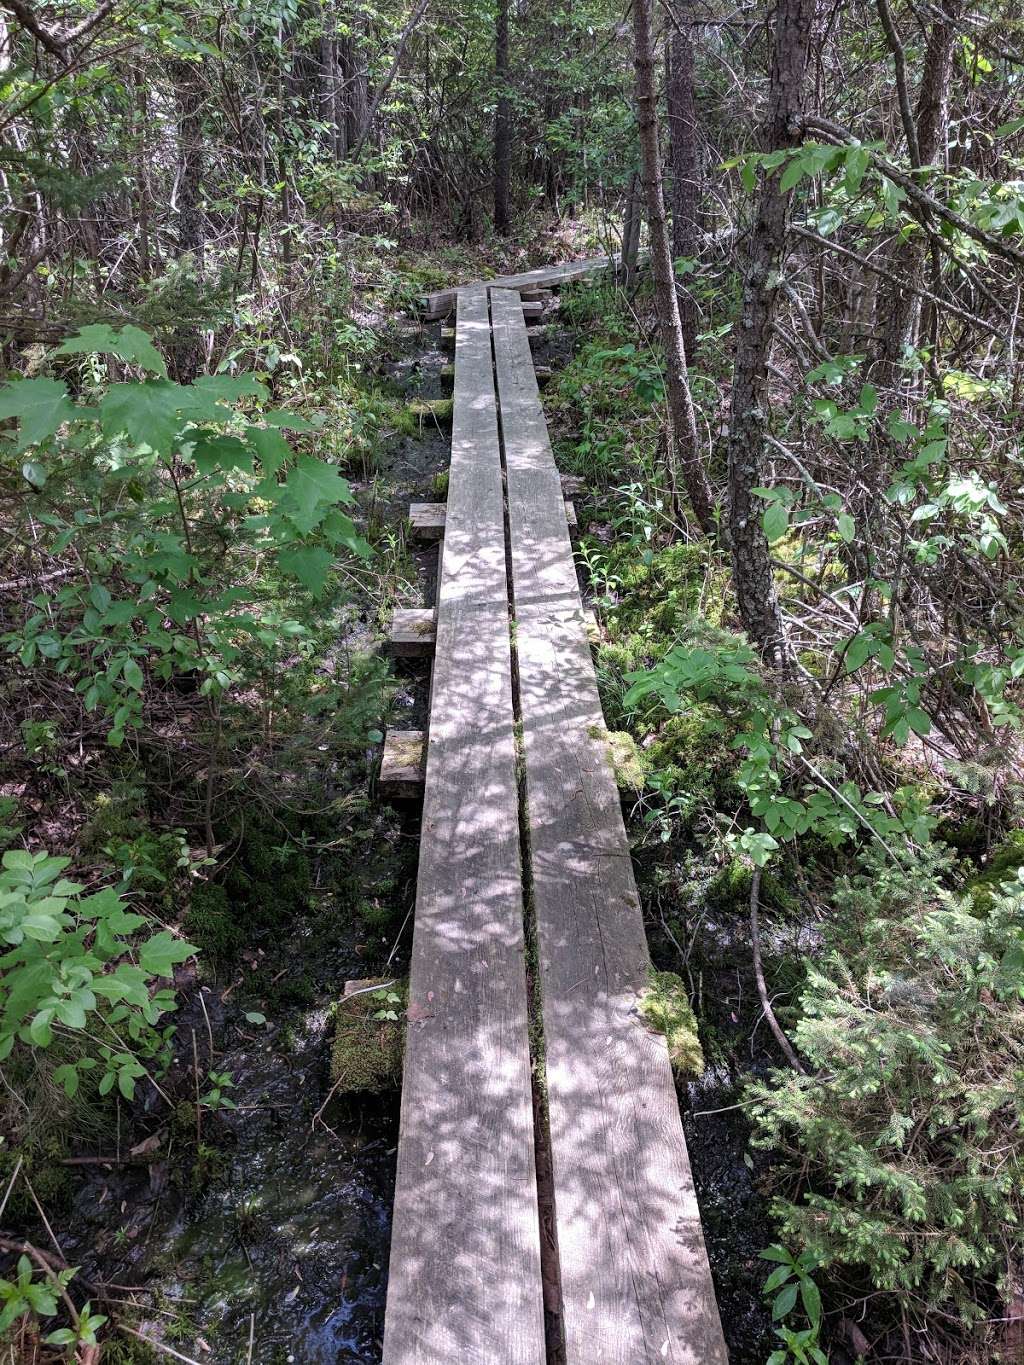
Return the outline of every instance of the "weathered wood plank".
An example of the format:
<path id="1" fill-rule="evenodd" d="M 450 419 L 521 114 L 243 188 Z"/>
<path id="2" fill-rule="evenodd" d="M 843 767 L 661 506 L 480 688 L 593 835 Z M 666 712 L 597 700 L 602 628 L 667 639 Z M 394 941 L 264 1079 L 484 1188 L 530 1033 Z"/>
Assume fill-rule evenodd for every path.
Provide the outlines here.
<path id="1" fill-rule="evenodd" d="M 380 797 L 390 800 L 416 799 L 421 795 L 423 783 L 423 759 L 426 735 L 422 730 L 389 730 L 385 737 L 377 786 Z"/>
<path id="2" fill-rule="evenodd" d="M 460 293 L 452 454 L 441 583 L 409 996 L 409 1014 L 383 1360 L 388 1365 L 537 1365 L 545 1359 L 531 1092 L 502 488 L 486 290 Z"/>
<path id="3" fill-rule="evenodd" d="M 441 539 L 444 534 L 446 503 L 424 503 L 410 503 L 409 514 L 410 531 L 413 539 L 427 542 Z"/>
<path id="4" fill-rule="evenodd" d="M 436 632 L 436 615 L 433 609 L 396 608 L 393 613 L 388 642 L 388 652 L 395 657 L 429 657 L 434 653 Z"/>
<path id="5" fill-rule="evenodd" d="M 595 274 L 614 266 L 618 257 L 601 256 L 499 277 L 462 288 L 474 288 L 487 287 L 513 290 L 550 287 L 555 288 L 568 281 Z M 455 306 L 455 300 L 460 287 L 456 286 L 422 296 L 420 301 L 426 320 L 436 320 L 448 315 Z"/>
<path id="6" fill-rule="evenodd" d="M 411 534 L 413 539 L 425 542 L 438 540 L 444 537 L 447 512 L 447 504 L 440 502 L 435 503 L 415 503 L 410 505 L 409 518 Z M 574 504 L 566 499 L 566 517 L 571 530 L 575 533 L 578 524 Z"/>
<path id="7" fill-rule="evenodd" d="M 524 742 L 533 902 L 536 914 L 563 1321 L 568 1365 L 640 1365 L 644 1362 L 722 1365 L 727 1361 L 665 1041 L 647 1030 L 636 1006 L 648 979 L 649 955 L 585 628 L 563 497 L 533 374 L 529 345 L 514 295 L 495 290 L 491 295 L 498 382 L 505 450 L 517 657 Z"/>

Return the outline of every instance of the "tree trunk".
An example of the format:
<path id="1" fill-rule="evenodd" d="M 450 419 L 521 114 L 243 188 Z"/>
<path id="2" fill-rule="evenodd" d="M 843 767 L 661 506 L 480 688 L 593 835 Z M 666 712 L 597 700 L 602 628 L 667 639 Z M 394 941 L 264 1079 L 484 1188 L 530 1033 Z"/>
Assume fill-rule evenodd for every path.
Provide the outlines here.
<path id="1" fill-rule="evenodd" d="M 190 260 L 196 280 L 202 280 L 204 262 L 205 226 L 202 208 L 202 188 L 204 173 L 204 145 L 202 111 L 204 95 L 199 66 L 195 63 L 179 60 L 171 64 L 178 118 L 177 229 L 176 256 L 179 262 Z M 202 369 L 202 358 L 198 328 L 191 326 L 176 329 L 171 347 L 171 357 L 175 378 L 182 384 L 195 379 Z"/>
<path id="2" fill-rule="evenodd" d="M 641 226 L 641 198 L 642 188 L 640 177 L 634 172 L 630 180 L 623 225 L 621 259 L 621 277 L 623 288 L 631 289 L 636 279 Z"/>
<path id="3" fill-rule="evenodd" d="M 692 5 L 687 1 L 676 6 L 675 12 L 680 27 L 672 30 L 668 48 L 668 66 L 667 89 L 670 160 L 672 176 L 672 260 L 682 258 L 696 259 L 698 253 L 700 187 L 697 148 L 697 119 L 694 80 L 694 63 L 691 33 Z M 676 284 L 686 356 L 692 361 L 696 348 L 697 311 L 691 291 L 683 281 Z"/>
<path id="4" fill-rule="evenodd" d="M 743 626 L 769 663 L 787 672 L 793 661 L 774 585 L 769 547 L 760 516 L 763 505 L 752 491 L 764 483 L 764 452 L 767 417 L 767 371 L 781 271 L 785 255 L 790 194 L 780 189 L 781 169 L 763 176 L 745 264 L 742 306 L 734 368 L 728 453 L 729 475 L 729 523 L 735 587 Z M 775 21 L 769 105 L 762 138 L 762 150 L 769 151 L 795 145 L 800 139 L 804 83 L 816 0 L 779 0 Z"/>
<path id="5" fill-rule="evenodd" d="M 494 133 L 494 226 L 499 233 L 507 234 L 510 224 L 510 207 L 511 161 L 512 155 L 511 104 L 508 94 L 510 69 L 509 56 L 509 0 L 498 0 L 495 48 L 495 79 L 497 94 Z"/>
<path id="6" fill-rule="evenodd" d="M 916 108 L 910 111 L 906 75 L 906 56 L 885 0 L 879 0 L 879 12 L 896 69 L 901 108 L 910 164 L 915 167 L 929 166 L 945 148 L 948 119 L 948 95 L 958 3 L 949 3 L 931 25 Z M 898 385 L 905 348 L 916 341 L 921 308 L 919 299 L 892 282 L 879 295 L 877 329 L 880 339 L 871 368 L 871 376 L 881 390 L 890 391 Z M 910 280 L 918 279 L 923 269 L 927 247 L 920 232 L 896 244 L 889 261 L 894 274 Z M 938 269 L 937 248 L 931 247 L 933 276 Z"/>
<path id="7" fill-rule="evenodd" d="M 688 380 L 686 353 L 675 286 L 665 210 L 661 165 L 650 0 L 634 0 L 633 7 L 637 105 L 642 169 L 647 204 L 654 293 L 664 351 L 671 430 L 667 444 L 666 466 L 675 511 L 678 515 L 678 480 L 680 475 L 698 523 L 706 535 L 715 534 L 714 499 L 708 477 L 701 458 L 694 407 Z"/>

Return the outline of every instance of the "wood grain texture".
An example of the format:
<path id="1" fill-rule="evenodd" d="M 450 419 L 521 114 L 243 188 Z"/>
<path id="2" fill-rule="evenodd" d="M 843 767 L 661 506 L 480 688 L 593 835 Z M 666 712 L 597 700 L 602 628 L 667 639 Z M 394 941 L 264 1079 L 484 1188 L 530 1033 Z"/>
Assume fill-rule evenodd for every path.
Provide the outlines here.
<path id="1" fill-rule="evenodd" d="M 486 290 L 460 293 L 452 453 L 441 579 L 409 1000 L 408 1025 L 383 1361 L 390 1365 L 542 1365 L 545 1356 L 530 1073 L 502 487 Z"/>
<path id="2" fill-rule="evenodd" d="M 532 886 L 537 927 L 564 1330 L 568 1365 L 638 1365 L 647 1362 L 723 1365 L 727 1360 L 665 1041 L 647 1029 L 636 1007 L 649 970 L 648 949 L 585 627 L 562 492 L 536 387 L 524 323 L 514 295 L 496 290 L 491 295 L 500 408 L 505 451 L 517 657 L 524 741 Z"/>

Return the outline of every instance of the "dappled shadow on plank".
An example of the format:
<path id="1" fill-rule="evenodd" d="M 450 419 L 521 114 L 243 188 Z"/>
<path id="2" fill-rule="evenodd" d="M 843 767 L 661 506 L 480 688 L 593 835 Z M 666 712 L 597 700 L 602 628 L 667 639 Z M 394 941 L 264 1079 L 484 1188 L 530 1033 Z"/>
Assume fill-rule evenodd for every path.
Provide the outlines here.
<path id="1" fill-rule="evenodd" d="M 539 399 L 521 312 L 497 293 L 492 297 L 498 382 L 505 446 L 517 661 L 526 771 L 527 820 L 542 999 L 547 1091 L 566 1354 L 569 1365 L 634 1365 L 665 1360 L 720 1365 L 726 1357 L 665 1041 L 648 1031 L 637 1005 L 646 983 L 650 959 L 585 627 L 560 484 Z"/>
<path id="2" fill-rule="evenodd" d="M 523 917 L 502 491 L 486 293 L 462 296 L 456 344 L 456 402 L 425 788 L 408 1015 L 409 1019 L 384 1357 L 388 1365 L 464 1362 L 480 1365 L 538 1365 L 545 1357 L 528 1035 Z"/>

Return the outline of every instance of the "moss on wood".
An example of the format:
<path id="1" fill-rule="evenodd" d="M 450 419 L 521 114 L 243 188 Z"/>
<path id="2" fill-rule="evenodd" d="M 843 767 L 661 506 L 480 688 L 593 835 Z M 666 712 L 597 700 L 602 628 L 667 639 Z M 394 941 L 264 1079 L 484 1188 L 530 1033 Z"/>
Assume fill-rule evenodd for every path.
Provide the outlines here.
<path id="1" fill-rule="evenodd" d="M 652 1029 L 664 1035 L 673 1069 L 676 1075 L 694 1077 L 703 1074 L 705 1063 L 695 1018 L 684 982 L 676 973 L 650 970 L 649 985 L 640 998 L 639 1010 Z"/>
<path id="2" fill-rule="evenodd" d="M 401 1081 L 405 1035 L 405 1013 L 407 1002 L 407 982 L 383 980 L 378 982 L 353 982 L 338 1004 L 331 1058 L 331 1079 L 341 1093 L 351 1093 L 363 1091 L 377 1092 L 398 1086 Z"/>

